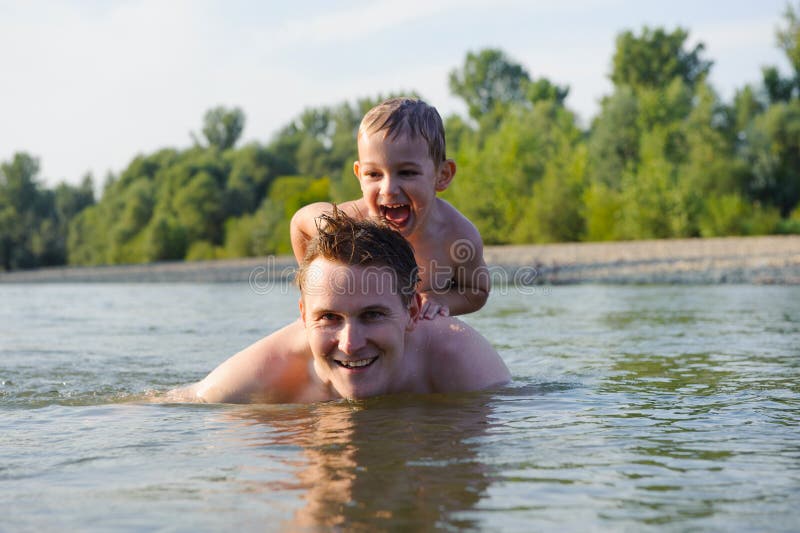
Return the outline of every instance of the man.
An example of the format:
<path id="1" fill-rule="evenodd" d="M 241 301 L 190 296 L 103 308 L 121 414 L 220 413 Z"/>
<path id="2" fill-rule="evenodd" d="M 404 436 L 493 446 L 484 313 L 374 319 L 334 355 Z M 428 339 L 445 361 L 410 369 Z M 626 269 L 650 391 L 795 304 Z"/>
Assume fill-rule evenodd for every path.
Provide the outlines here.
<path id="1" fill-rule="evenodd" d="M 299 305 L 306 338 L 292 334 L 291 325 L 259 341 L 225 361 L 200 382 L 170 394 L 170 398 L 217 403 L 305 403 L 343 398 L 356 399 L 391 393 L 429 393 L 479 390 L 507 383 L 511 377 L 503 361 L 485 338 L 455 317 L 442 317 L 432 320 L 420 320 L 420 297 L 417 291 L 417 267 L 411 246 L 398 232 L 379 222 L 354 219 L 335 209 L 333 215 L 322 215 L 317 222 L 317 233 L 310 242 L 296 277 L 301 293 Z"/>

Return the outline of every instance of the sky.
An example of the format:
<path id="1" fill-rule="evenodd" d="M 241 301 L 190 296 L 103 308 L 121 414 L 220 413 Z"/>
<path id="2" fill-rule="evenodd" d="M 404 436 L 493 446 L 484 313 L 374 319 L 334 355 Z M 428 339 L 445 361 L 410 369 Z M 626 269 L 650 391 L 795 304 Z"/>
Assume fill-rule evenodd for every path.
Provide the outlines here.
<path id="1" fill-rule="evenodd" d="M 466 113 L 466 106 L 448 91 L 448 74 L 463 65 L 467 52 L 498 47 L 532 74 L 571 88 L 566 103 L 586 126 L 612 88 L 608 78 L 617 34 L 629 30 L 640 33 L 643 26 L 688 29 L 690 46 L 704 42 L 704 58 L 714 61 L 709 81 L 724 101 L 730 101 L 736 89 L 759 81 L 762 66 L 773 65 L 788 74 L 788 63 L 776 45 L 775 31 L 788 0 L 422 0 L 324 1 L 166 0 L 0 1 L 0 162 L 10 161 L 14 153 L 24 151 L 40 160 L 40 182 L 49 187 L 59 182 L 77 183 L 90 171 L 99 186 L 109 172 L 120 173 L 134 157 L 166 147 L 187 148 L 192 144 L 191 132 L 201 132 L 204 113 L 214 106 L 240 107 L 247 116 L 241 142 L 269 142 L 279 130 L 308 107 L 330 106 L 387 93 L 415 91 L 444 115 Z"/>

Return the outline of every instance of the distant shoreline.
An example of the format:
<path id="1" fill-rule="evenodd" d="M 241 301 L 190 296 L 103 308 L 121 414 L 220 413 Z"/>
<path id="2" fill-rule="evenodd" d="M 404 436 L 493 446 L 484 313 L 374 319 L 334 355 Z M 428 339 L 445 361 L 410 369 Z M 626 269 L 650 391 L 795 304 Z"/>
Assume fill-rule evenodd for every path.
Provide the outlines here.
<path id="1" fill-rule="evenodd" d="M 484 255 L 495 283 L 550 284 L 600 283 L 623 284 L 710 284 L 727 283 L 800 285 L 800 235 L 784 236 L 734 237 L 703 239 L 687 239 L 534 245 L 487 246 Z M 262 283 L 291 279 L 296 265 L 293 256 L 269 256 L 259 258 L 86 267 L 59 267 L 0 273 L 0 283 L 167 282 L 239 282 Z"/>

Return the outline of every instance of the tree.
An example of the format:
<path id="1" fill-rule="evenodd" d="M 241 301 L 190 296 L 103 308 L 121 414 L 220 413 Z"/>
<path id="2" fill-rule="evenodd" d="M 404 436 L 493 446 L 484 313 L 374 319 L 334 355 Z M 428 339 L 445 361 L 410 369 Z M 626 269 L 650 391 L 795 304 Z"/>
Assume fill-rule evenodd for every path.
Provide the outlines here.
<path id="1" fill-rule="evenodd" d="M 223 151 L 233 147 L 239 138 L 244 128 L 245 122 L 245 114 L 238 108 L 228 109 L 224 107 L 220 106 L 207 111 L 204 118 L 203 134 L 207 140 L 208 144 Z"/>
<path id="2" fill-rule="evenodd" d="M 613 57 L 611 80 L 617 86 L 627 85 L 636 89 L 644 87 L 659 88 L 667 86 L 675 77 L 679 77 L 691 87 L 709 72 L 713 62 L 702 59 L 701 55 L 705 48 L 702 42 L 690 50 L 685 49 L 688 32 L 680 27 L 669 34 L 661 28 L 651 29 L 645 25 L 640 36 L 636 36 L 629 30 L 617 36 L 615 53 Z"/>
<path id="3" fill-rule="evenodd" d="M 476 53 L 468 52 L 464 65 L 458 70 L 452 70 L 449 76 L 449 84 L 451 92 L 464 100 L 468 107 L 470 116 L 477 121 L 486 114 L 495 111 L 495 106 L 525 101 L 530 76 L 523 66 L 510 60 L 500 49 L 485 49 Z"/>
<path id="4" fill-rule="evenodd" d="M 25 153 L 16 153 L 11 161 L 0 165 L 0 265 L 5 270 L 36 267 L 38 263 L 32 240 L 41 223 L 42 214 L 45 208 L 38 181 L 39 163 L 37 159 Z M 37 247 L 41 250 L 41 243 Z"/>
<path id="5" fill-rule="evenodd" d="M 747 133 L 748 142 L 740 152 L 750 171 L 750 177 L 746 186 L 748 195 L 753 199 L 778 207 L 782 216 L 787 216 L 797 205 L 800 200 L 800 136 L 800 100 L 795 99 L 787 103 L 777 103 L 770 106 L 766 112 L 756 117 Z"/>
<path id="6" fill-rule="evenodd" d="M 778 46 L 783 50 L 787 57 L 795 72 L 795 84 L 800 91 L 800 3 L 796 11 L 792 4 L 788 4 L 784 16 L 784 20 L 785 26 L 779 28 L 776 35 L 778 42 Z"/>
<path id="7" fill-rule="evenodd" d="M 569 111 L 551 100 L 532 107 L 526 103 L 510 104 L 503 115 L 503 119 L 496 129 L 483 128 L 477 134 L 464 137 L 455 156 L 459 166 L 456 185 L 445 192 L 444 197 L 452 201 L 478 228 L 485 242 L 496 244 L 519 242 L 534 238 L 538 240 L 553 240 L 567 234 L 576 239 L 571 213 L 579 212 L 580 195 L 578 191 L 582 185 L 583 172 L 579 157 L 571 152 L 581 140 L 581 133 L 575 124 L 575 116 Z M 557 198 L 569 221 L 560 230 L 553 227 L 550 207 L 544 206 L 545 198 Z M 561 180 L 561 171 L 570 173 L 567 198 L 554 192 L 554 187 L 566 185 Z M 531 213 L 530 197 L 540 194 L 542 201 L 536 201 L 536 214 Z M 548 184 L 535 185 L 548 174 Z"/>
<path id="8" fill-rule="evenodd" d="M 770 103 L 787 102 L 792 99 L 795 89 L 797 83 L 795 79 L 787 78 L 782 77 L 776 67 L 772 66 L 762 68 L 762 77 L 765 90 Z"/>
<path id="9" fill-rule="evenodd" d="M 552 83 L 547 78 L 540 78 L 529 83 L 527 87 L 526 94 L 527 99 L 534 105 L 538 102 L 543 101 L 552 101 L 559 105 L 563 105 L 565 100 L 569 93 L 569 87 L 565 86 L 559 86 Z"/>
<path id="10" fill-rule="evenodd" d="M 638 162 L 639 152 L 640 127 L 637 119 L 639 112 L 638 100 L 632 88 L 624 85 L 602 100 L 600 113 L 593 122 L 588 141 L 589 158 L 588 173 L 591 181 L 613 189 L 618 188 L 625 170 L 634 170 Z"/>
<path id="11" fill-rule="evenodd" d="M 222 223 L 224 219 L 224 214 L 222 210 L 222 196 L 220 188 L 216 181 L 209 173 L 202 171 L 192 177 L 188 184 L 179 190 L 173 198 L 173 208 L 177 219 L 186 230 L 190 242 L 198 240 L 205 240 L 215 244 L 221 244 L 223 235 Z"/>

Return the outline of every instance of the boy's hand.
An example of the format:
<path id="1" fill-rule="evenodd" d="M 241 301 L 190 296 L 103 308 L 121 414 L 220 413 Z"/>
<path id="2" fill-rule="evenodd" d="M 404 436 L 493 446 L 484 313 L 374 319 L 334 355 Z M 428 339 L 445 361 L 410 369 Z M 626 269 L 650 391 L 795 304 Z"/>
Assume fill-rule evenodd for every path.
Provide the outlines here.
<path id="1" fill-rule="evenodd" d="M 419 317 L 422 319 L 432 320 L 438 316 L 449 316 L 449 308 L 433 299 L 431 295 L 424 292 L 420 294 L 421 300 L 420 313 Z"/>

